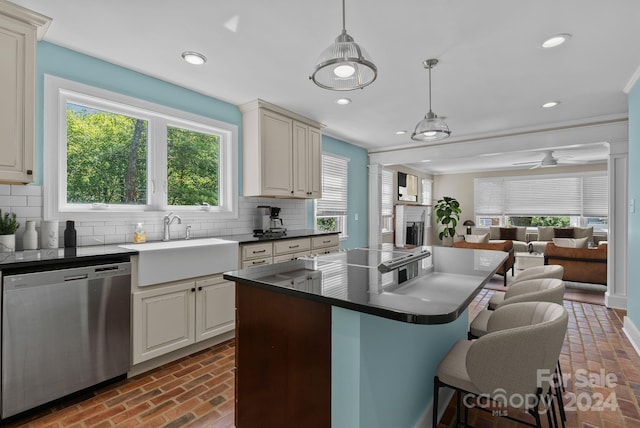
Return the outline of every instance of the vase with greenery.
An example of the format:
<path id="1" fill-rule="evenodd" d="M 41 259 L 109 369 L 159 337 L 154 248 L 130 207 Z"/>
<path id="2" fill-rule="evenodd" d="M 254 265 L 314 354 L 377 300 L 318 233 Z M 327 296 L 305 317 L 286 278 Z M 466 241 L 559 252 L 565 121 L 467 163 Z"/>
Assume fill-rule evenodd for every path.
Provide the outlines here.
<path id="1" fill-rule="evenodd" d="M 446 240 L 451 242 L 456 233 L 456 227 L 460 218 L 461 211 L 459 202 L 453 197 L 444 196 L 444 197 L 438 200 L 434 208 L 438 224 L 444 227 L 439 233 L 438 237 L 445 242 L 445 238 L 451 238 Z"/>
<path id="2" fill-rule="evenodd" d="M 18 228 L 20 224 L 17 222 L 15 213 L 5 213 L 3 214 L 0 208 L 0 252 L 11 252 L 15 251 L 15 233 Z"/>

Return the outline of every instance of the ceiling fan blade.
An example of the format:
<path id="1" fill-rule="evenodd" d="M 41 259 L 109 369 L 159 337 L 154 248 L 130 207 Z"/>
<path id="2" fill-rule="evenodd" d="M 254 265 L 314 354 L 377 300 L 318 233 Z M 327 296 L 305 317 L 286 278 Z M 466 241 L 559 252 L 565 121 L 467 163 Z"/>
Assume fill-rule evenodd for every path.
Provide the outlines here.
<path id="1" fill-rule="evenodd" d="M 534 170 L 532 169 L 537 169 L 542 167 L 542 164 L 540 163 L 538 163 L 535 165 L 528 169 Z"/>

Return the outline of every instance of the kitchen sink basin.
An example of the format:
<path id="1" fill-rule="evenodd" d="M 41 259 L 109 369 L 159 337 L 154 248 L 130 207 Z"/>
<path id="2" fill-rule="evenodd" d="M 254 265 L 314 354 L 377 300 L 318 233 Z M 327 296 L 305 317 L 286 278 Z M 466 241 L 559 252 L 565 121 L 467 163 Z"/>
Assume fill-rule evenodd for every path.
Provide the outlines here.
<path id="1" fill-rule="evenodd" d="M 238 242 L 214 238 L 206 238 L 202 239 L 180 240 L 161 242 L 151 242 L 140 244 L 119 245 L 123 248 L 138 251 L 137 262 L 137 286 L 146 286 L 189 278 L 220 273 L 238 268 Z"/>

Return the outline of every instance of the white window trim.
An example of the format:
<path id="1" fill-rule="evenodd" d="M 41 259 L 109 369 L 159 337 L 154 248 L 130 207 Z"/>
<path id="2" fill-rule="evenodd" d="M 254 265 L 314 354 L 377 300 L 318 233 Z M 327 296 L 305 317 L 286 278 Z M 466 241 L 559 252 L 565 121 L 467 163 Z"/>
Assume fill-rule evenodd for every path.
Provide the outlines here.
<path id="1" fill-rule="evenodd" d="M 44 106 L 44 202 L 43 219 L 63 219 L 80 221 L 93 220 L 153 220 L 158 218 L 158 214 L 168 211 L 179 212 L 188 219 L 197 218 L 238 219 L 238 181 L 237 176 L 238 154 L 238 127 L 234 125 L 83 84 L 49 75 L 45 75 Z M 163 136 L 164 126 L 176 126 L 200 132 L 214 133 L 220 136 L 220 199 L 221 203 L 219 207 L 202 207 L 172 206 L 157 202 L 143 206 L 115 206 L 102 210 L 79 204 L 75 208 L 66 204 L 66 189 L 62 175 L 66 173 L 66 156 L 62 156 L 66 148 L 66 103 L 69 98 L 89 106 L 97 102 L 99 110 L 109 105 L 109 111 L 120 112 L 127 115 L 142 118 L 155 117 L 155 124 L 150 123 L 148 133 Z M 159 148 L 150 143 L 148 149 L 148 159 L 153 159 L 149 164 L 147 187 L 148 195 L 159 189 L 166 193 L 166 175 L 163 183 L 154 183 L 158 173 L 154 168 L 166 170 L 166 140 Z"/>

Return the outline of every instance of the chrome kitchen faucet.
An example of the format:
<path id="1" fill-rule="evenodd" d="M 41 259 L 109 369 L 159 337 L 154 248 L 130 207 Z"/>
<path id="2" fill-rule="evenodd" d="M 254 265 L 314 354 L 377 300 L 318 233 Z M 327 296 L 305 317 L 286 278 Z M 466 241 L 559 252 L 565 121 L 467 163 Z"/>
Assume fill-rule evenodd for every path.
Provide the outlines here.
<path id="1" fill-rule="evenodd" d="M 172 211 L 171 213 L 165 215 L 163 220 L 164 226 L 163 241 L 169 241 L 170 239 L 170 226 L 176 219 L 178 222 L 178 224 L 181 224 L 181 218 L 177 215 L 173 215 Z"/>

